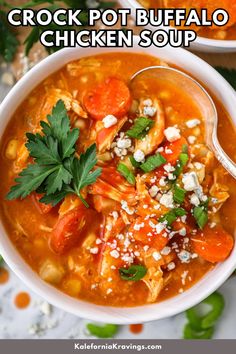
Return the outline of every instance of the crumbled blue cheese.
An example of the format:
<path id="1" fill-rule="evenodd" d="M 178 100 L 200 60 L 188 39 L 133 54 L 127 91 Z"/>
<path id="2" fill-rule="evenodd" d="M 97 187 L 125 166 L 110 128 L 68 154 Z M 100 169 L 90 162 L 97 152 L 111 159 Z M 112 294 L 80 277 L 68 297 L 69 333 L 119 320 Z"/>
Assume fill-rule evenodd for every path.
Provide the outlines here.
<path id="1" fill-rule="evenodd" d="M 117 147 L 120 149 L 125 149 L 130 148 L 132 144 L 131 139 L 124 137 L 119 137 L 116 142 Z"/>
<path id="2" fill-rule="evenodd" d="M 90 253 L 93 254 L 98 254 L 98 250 L 99 252 L 98 247 L 92 247 L 94 248 L 90 248 Z"/>
<path id="3" fill-rule="evenodd" d="M 149 193 L 152 198 L 154 198 L 157 194 L 159 190 L 159 188 L 155 185 L 154 185 L 149 189 Z"/>
<path id="4" fill-rule="evenodd" d="M 195 206 L 199 206 L 200 205 L 200 201 L 197 195 L 196 194 L 192 194 L 190 197 L 190 203 Z"/>
<path id="5" fill-rule="evenodd" d="M 167 266 L 167 269 L 170 271 L 174 269 L 175 269 L 175 263 L 174 262 L 170 262 Z"/>
<path id="6" fill-rule="evenodd" d="M 110 251 L 111 258 L 112 257 L 116 259 L 118 259 L 120 255 L 118 251 L 117 250 L 114 250 Z"/>
<path id="7" fill-rule="evenodd" d="M 174 207 L 173 202 L 173 193 L 171 192 L 169 192 L 163 195 L 162 196 L 160 199 L 160 204 L 161 204 L 168 208 L 172 208 Z"/>
<path id="8" fill-rule="evenodd" d="M 191 119 L 193 120 L 189 120 L 186 122 L 186 126 L 189 128 L 193 128 L 202 123 L 201 122 L 199 119 Z"/>
<path id="9" fill-rule="evenodd" d="M 198 189 L 200 187 L 197 175 L 195 172 L 191 172 L 183 175 L 182 181 L 184 186 L 184 189 L 187 191 L 194 191 Z"/>
<path id="10" fill-rule="evenodd" d="M 190 145 L 191 143 L 191 145 L 195 143 L 197 138 L 194 136 L 189 136 L 187 139 L 189 143 Z"/>
<path id="11" fill-rule="evenodd" d="M 147 116 L 153 117 L 156 113 L 157 111 L 156 107 L 145 106 L 143 109 L 143 113 L 146 117 Z"/>
<path id="12" fill-rule="evenodd" d="M 117 118 L 115 116 L 111 115 L 107 115 L 107 116 L 103 118 L 102 122 L 103 122 L 105 128 L 109 128 L 114 125 L 117 124 Z"/>
<path id="13" fill-rule="evenodd" d="M 162 257 L 160 253 L 160 252 L 155 251 L 155 252 L 152 253 L 152 257 L 153 257 L 155 261 L 159 261 Z"/>
<path id="14" fill-rule="evenodd" d="M 181 135 L 180 137 L 180 130 L 178 128 L 174 127 L 168 127 L 168 128 L 164 130 L 164 134 L 166 138 L 169 142 L 173 142 L 179 139 L 180 139 Z"/>
<path id="15" fill-rule="evenodd" d="M 190 259 L 191 259 L 191 255 L 188 251 L 184 250 L 183 250 L 177 254 L 178 258 L 180 259 L 181 263 L 189 263 Z"/>
<path id="16" fill-rule="evenodd" d="M 171 252 L 171 248 L 167 246 L 163 248 L 161 252 L 162 255 L 166 256 L 170 254 Z"/>
<path id="17" fill-rule="evenodd" d="M 135 161 L 139 162 L 143 162 L 145 158 L 145 155 L 143 151 L 139 149 L 137 150 L 136 150 L 133 156 L 135 160 Z"/>

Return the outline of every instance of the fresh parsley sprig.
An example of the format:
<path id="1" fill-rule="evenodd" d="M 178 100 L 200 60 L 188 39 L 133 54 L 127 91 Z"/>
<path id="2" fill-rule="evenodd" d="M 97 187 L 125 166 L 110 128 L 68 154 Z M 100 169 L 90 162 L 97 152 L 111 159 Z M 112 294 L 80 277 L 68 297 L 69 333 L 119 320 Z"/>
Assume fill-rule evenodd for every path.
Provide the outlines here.
<path id="1" fill-rule="evenodd" d="M 81 191 L 84 187 L 94 183 L 101 172 L 100 167 L 92 171 L 97 162 L 96 151 L 96 144 L 91 145 L 79 159 L 75 156 L 76 143 L 79 136 L 79 130 L 75 128 L 71 130 L 69 118 L 63 101 L 59 100 L 48 117 L 48 123 L 43 121 L 40 122 L 43 134 L 35 133 L 37 134 L 26 133 L 28 139 L 26 146 L 30 155 L 33 159 L 33 163 L 29 164 L 19 175 L 15 180 L 16 184 L 11 189 L 7 196 L 8 201 L 18 198 L 24 198 L 34 191 L 45 195 L 39 201 L 47 204 L 57 205 L 68 193 L 76 194 L 88 208 L 88 205 L 82 196 Z"/>

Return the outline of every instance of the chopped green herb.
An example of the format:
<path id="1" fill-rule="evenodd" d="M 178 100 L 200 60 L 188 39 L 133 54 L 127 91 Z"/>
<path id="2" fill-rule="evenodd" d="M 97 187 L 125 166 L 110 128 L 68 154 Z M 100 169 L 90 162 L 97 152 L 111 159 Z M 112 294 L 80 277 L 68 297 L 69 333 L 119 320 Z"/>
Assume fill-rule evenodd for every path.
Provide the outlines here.
<path id="1" fill-rule="evenodd" d="M 131 265 L 128 269 L 124 268 L 120 268 L 119 270 L 120 276 L 123 280 L 134 281 L 138 281 L 142 279 L 146 274 L 147 273 L 147 269 L 145 266 L 139 265 Z"/>
<path id="2" fill-rule="evenodd" d="M 206 339 L 211 339 L 213 336 L 214 332 L 214 328 L 212 327 L 206 330 L 196 331 L 192 328 L 190 324 L 189 323 L 185 325 L 184 330 L 183 338 L 186 339 L 197 339 L 201 340 Z"/>
<path id="3" fill-rule="evenodd" d="M 172 225 L 172 224 L 178 217 L 186 215 L 186 211 L 182 208 L 174 208 L 164 215 L 159 218 L 159 222 L 163 222 L 162 223 L 166 222 L 169 227 Z"/>
<path id="4" fill-rule="evenodd" d="M 94 183 L 101 172 L 101 168 L 92 171 L 97 162 L 96 151 L 96 145 L 94 144 L 87 149 L 85 153 L 81 155 L 79 159 L 75 156 L 76 142 L 79 136 L 79 129 L 70 129 L 70 121 L 66 111 L 64 103 L 60 100 L 52 110 L 52 114 L 48 116 L 48 123 L 40 121 L 43 135 L 30 133 L 26 134 L 28 139 L 26 146 L 29 152 L 30 156 L 34 159 L 34 163 L 28 165 L 19 175 L 15 180 L 16 184 L 11 189 L 7 196 L 8 201 L 19 198 L 24 198 L 34 191 L 42 193 L 45 195 L 39 202 L 55 205 L 59 202 L 69 193 L 73 193 L 79 196 L 83 202 L 88 208 L 88 205 L 81 195 L 81 190 L 86 186 Z"/>
<path id="5" fill-rule="evenodd" d="M 129 137 L 139 139 L 141 139 L 145 137 L 152 126 L 153 126 L 154 122 L 153 120 L 145 117 L 140 117 L 136 119 L 134 124 L 126 133 Z"/>
<path id="6" fill-rule="evenodd" d="M 178 162 L 177 163 L 175 167 L 175 171 L 172 173 L 177 177 L 181 176 L 180 175 L 183 171 L 184 166 L 187 164 L 189 158 L 187 153 L 181 153 L 179 156 Z"/>
<path id="7" fill-rule="evenodd" d="M 174 190 L 174 192 L 173 197 L 175 202 L 179 204 L 182 204 L 185 198 L 186 192 L 185 190 L 181 188 L 177 185 L 175 185 Z"/>
<path id="8" fill-rule="evenodd" d="M 150 172 L 161 166 L 166 163 L 166 159 L 159 153 L 158 154 L 151 156 L 148 157 L 145 162 L 140 165 L 140 168 L 146 173 Z"/>
<path id="9" fill-rule="evenodd" d="M 184 329 L 184 339 L 208 339 L 212 338 L 214 331 L 214 327 L 216 323 L 222 314 L 224 309 L 225 304 L 223 296 L 219 292 L 215 292 L 202 302 L 198 305 L 186 311 L 186 315 L 189 322 Z M 199 312 L 201 313 L 200 309 L 202 304 L 206 304 L 210 306 L 210 310 L 204 315 L 200 315 Z"/>
<path id="10" fill-rule="evenodd" d="M 90 334 L 99 338 L 113 338 L 118 331 L 119 326 L 114 324 L 106 324 L 102 326 L 97 325 L 90 323 L 88 323 L 86 327 Z"/>
<path id="11" fill-rule="evenodd" d="M 200 206 L 198 206 L 193 209 L 193 215 L 200 229 L 203 229 L 207 223 L 208 221 L 208 213 L 207 208 L 202 205 Z"/>
<path id="12" fill-rule="evenodd" d="M 141 163 L 137 162 L 134 158 L 135 157 L 131 156 L 129 158 L 131 163 L 133 167 L 138 168 L 140 167 Z"/>
<path id="13" fill-rule="evenodd" d="M 118 172 L 132 185 L 135 185 L 136 182 L 135 177 L 132 171 L 130 171 L 128 167 L 124 164 L 123 163 L 119 163 L 117 167 Z"/>

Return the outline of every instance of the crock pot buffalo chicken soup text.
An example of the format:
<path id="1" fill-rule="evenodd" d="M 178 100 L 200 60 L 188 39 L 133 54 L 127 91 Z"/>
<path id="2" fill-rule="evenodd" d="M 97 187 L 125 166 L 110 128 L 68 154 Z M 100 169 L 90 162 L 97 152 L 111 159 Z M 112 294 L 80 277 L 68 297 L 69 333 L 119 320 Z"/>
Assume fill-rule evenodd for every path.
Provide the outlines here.
<path id="1" fill-rule="evenodd" d="M 188 11 L 195 8 L 200 16 L 202 9 L 208 9 L 208 20 L 211 20 L 213 14 L 215 10 L 224 8 L 228 12 L 229 16 L 229 20 L 226 25 L 220 27 L 215 25 L 209 26 L 204 26 L 200 27 L 195 25 L 191 26 L 192 29 L 196 31 L 199 36 L 213 39 L 218 40 L 236 40 L 236 4 L 235 0 L 137 0 L 141 5 L 148 9 L 166 8 L 170 9 L 172 8 L 185 9 Z"/>
<path id="2" fill-rule="evenodd" d="M 233 206 L 236 201 L 235 182 L 219 164 L 204 142 L 204 120 L 194 100 L 184 92 L 165 81 L 140 79 L 130 88 L 130 78 L 137 70 L 152 65 L 166 64 L 155 58 L 138 54 L 114 53 L 85 58 L 70 63 L 41 83 L 17 109 L 4 134 L 1 145 L 1 215 L 8 234 L 18 251 L 42 279 L 69 295 L 99 304 L 117 306 L 134 306 L 159 301 L 183 292 L 195 283 L 218 262 L 222 262 L 229 256 L 234 244 L 233 233 L 236 222 Z M 225 149 L 232 157 L 235 152 L 235 132 L 229 117 L 220 103 L 216 102 L 220 117 L 220 124 L 224 123 L 224 134 L 220 133 L 220 139 Z"/>

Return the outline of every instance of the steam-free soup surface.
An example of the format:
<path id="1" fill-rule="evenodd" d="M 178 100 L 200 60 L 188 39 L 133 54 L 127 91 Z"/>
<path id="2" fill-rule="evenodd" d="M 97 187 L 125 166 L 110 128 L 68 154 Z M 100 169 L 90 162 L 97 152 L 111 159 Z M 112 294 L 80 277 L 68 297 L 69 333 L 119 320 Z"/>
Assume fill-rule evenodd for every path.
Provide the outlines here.
<path id="1" fill-rule="evenodd" d="M 183 292 L 194 284 L 218 262 L 223 261 L 228 257 L 234 244 L 233 236 L 236 220 L 234 209 L 236 201 L 235 182 L 218 163 L 204 141 L 204 120 L 194 99 L 173 85 L 166 82 L 153 80 L 140 80 L 130 89 L 129 84 L 130 77 L 139 69 L 152 65 L 167 64 L 147 55 L 114 53 L 81 59 L 70 63 L 46 79 L 32 91 L 16 111 L 6 129 L 1 144 L 0 170 L 1 186 L 1 216 L 10 239 L 22 256 L 41 278 L 71 296 L 99 304 L 117 306 L 135 306 L 159 301 Z M 70 129 L 80 128 L 80 133 L 75 145 L 76 155 L 70 157 L 77 161 L 88 148 L 95 143 L 96 163 L 92 170 L 102 168 L 100 175 L 82 189 L 80 195 L 74 192 L 68 193 L 56 206 L 40 202 L 45 190 L 45 180 L 40 190 L 32 190 L 28 196 L 20 198 L 6 197 L 16 178 L 27 165 L 40 165 L 26 146 L 26 132 L 31 132 L 31 144 L 43 135 L 40 121 L 47 122 L 47 115 L 52 113 L 53 106 L 58 106 L 53 119 L 58 119 L 60 110 L 69 116 Z M 228 114 L 219 102 L 215 100 L 219 115 L 219 136 L 223 147 L 231 157 L 235 159 L 235 132 Z M 23 189 L 29 188 L 29 182 L 27 186 L 22 183 Z"/>

